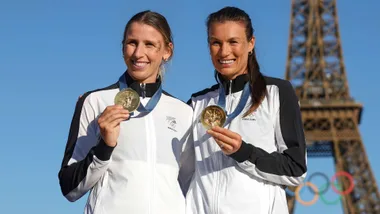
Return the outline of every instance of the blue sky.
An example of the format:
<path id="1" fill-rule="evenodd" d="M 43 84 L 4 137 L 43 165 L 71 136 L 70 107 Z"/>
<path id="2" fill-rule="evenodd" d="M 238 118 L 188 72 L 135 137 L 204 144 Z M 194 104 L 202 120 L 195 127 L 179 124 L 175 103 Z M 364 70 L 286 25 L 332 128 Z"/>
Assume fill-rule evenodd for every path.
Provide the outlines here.
<path id="1" fill-rule="evenodd" d="M 78 96 L 86 91 L 113 84 L 125 69 L 121 53 L 121 43 L 124 26 L 130 17 L 141 10 L 150 9 L 166 15 L 174 35 L 175 49 L 174 57 L 168 67 L 164 86 L 167 91 L 185 102 L 193 92 L 200 90 L 214 83 L 212 65 L 207 50 L 205 20 L 208 14 L 228 5 L 237 6 L 249 12 L 254 25 L 258 60 L 265 75 L 284 78 L 289 32 L 291 2 L 282 0 L 262 1 L 241 0 L 237 1 L 216 0 L 168 1 L 125 1 L 117 0 L 109 1 L 7 0 L 0 0 L 0 94 L 3 101 L 0 106 L 2 114 L 0 126 L 2 141 L 0 164 L 2 171 L 0 175 L 0 213 L 82 213 L 86 197 L 74 203 L 67 202 L 61 194 L 57 177 L 76 100 Z M 376 93 L 380 90 L 378 64 L 380 57 L 380 26 L 379 1 L 367 0 L 360 4 L 352 0 L 340 0 L 338 4 L 338 13 L 345 63 L 351 95 L 365 106 L 360 128 L 369 160 L 378 184 L 380 184 L 379 152 L 378 129 L 380 99 Z M 319 201 L 315 205 L 307 207 L 297 203 L 295 213 L 342 213 L 341 205 L 325 205 Z M 322 171 L 330 177 L 335 173 L 331 158 L 321 159 L 309 158 L 309 173 Z M 306 190 L 301 192 L 304 200 L 309 200 L 313 197 Z M 330 193 L 325 198 L 333 200 L 337 195 Z"/>

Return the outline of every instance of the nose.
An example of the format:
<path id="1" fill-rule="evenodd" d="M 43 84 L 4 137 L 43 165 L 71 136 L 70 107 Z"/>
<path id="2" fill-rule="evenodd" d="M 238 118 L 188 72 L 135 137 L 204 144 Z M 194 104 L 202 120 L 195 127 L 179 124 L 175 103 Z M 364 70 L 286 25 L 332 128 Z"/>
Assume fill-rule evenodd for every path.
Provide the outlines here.
<path id="1" fill-rule="evenodd" d="M 231 49 L 229 45 L 227 44 L 222 44 L 222 45 L 219 52 L 220 57 L 225 57 L 229 55 L 231 51 Z"/>
<path id="2" fill-rule="evenodd" d="M 135 49 L 133 55 L 134 57 L 138 59 L 139 58 L 143 57 L 144 53 L 145 53 L 144 46 L 140 44 L 138 44 Z"/>

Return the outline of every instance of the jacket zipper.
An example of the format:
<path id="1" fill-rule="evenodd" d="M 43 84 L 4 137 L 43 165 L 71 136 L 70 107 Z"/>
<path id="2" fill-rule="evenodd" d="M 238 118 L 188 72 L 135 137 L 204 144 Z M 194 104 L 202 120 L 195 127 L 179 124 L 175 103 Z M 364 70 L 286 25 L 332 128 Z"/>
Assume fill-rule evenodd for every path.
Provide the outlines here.
<path id="1" fill-rule="evenodd" d="M 229 80 L 230 84 L 229 85 L 229 95 L 230 99 L 229 106 L 229 113 L 231 113 L 232 109 L 232 99 L 231 101 L 232 97 L 232 80 Z"/>
<path id="2" fill-rule="evenodd" d="M 155 129 L 152 116 L 153 115 L 149 114 L 144 117 L 145 121 L 145 128 L 148 145 L 147 143 L 147 161 L 149 165 L 149 183 L 148 181 L 150 200 L 149 198 L 148 204 L 149 210 L 148 214 L 154 213 L 155 208 L 154 205 L 155 198 L 156 192 L 156 178 L 155 174 L 156 170 L 156 137 Z M 142 99 L 146 98 L 146 84 L 141 82 L 140 86 Z"/>
<path id="3" fill-rule="evenodd" d="M 141 83 L 140 85 L 142 92 L 142 98 L 145 98 L 146 96 L 146 84 L 145 83 Z"/>
<path id="4" fill-rule="evenodd" d="M 150 173 L 149 180 L 149 193 L 150 197 L 149 204 L 149 214 L 154 213 L 155 208 L 154 205 L 155 198 L 156 194 L 156 163 L 156 137 L 155 128 L 153 123 L 153 119 L 151 114 L 149 114 L 145 116 L 146 131 L 147 141 L 148 142 L 147 147 L 148 161 L 150 170 L 149 175 Z"/>
<path id="5" fill-rule="evenodd" d="M 215 184 L 216 184 L 214 191 L 214 199 L 215 197 L 214 206 L 214 213 L 219 213 L 219 194 L 220 176 L 220 172 L 219 170 L 216 174 L 216 180 Z M 231 113 L 232 109 L 232 80 L 230 80 L 229 83 L 229 89 L 228 87 L 229 92 L 228 95 L 224 95 L 226 96 L 226 102 L 229 102 L 228 103 L 228 109 L 227 113 Z M 221 169 L 223 164 L 222 163 L 223 159 L 219 160 L 218 161 L 218 157 L 216 161 L 218 164 L 218 168 Z M 227 103 L 226 104 L 226 109 L 227 107 Z M 222 157 L 221 155 L 220 157 Z M 227 99 L 228 98 L 230 99 Z"/>

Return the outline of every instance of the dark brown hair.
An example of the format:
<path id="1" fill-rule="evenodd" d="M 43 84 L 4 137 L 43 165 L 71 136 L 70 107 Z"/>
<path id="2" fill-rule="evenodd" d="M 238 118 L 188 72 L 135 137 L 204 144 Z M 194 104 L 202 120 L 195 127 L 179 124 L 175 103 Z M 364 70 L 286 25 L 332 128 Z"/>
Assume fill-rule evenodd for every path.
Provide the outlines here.
<path id="1" fill-rule="evenodd" d="M 252 100 L 250 109 L 244 114 L 244 117 L 248 115 L 258 108 L 264 98 L 266 94 L 266 83 L 264 77 L 260 71 L 260 68 L 256 58 L 255 49 L 253 49 L 251 54 L 249 52 L 248 61 L 248 71 L 249 81 L 251 92 L 251 100 Z M 253 36 L 254 29 L 253 29 L 250 17 L 246 12 L 238 8 L 234 7 L 224 7 L 218 11 L 210 14 L 207 19 L 206 26 L 207 24 L 207 32 L 209 37 L 209 31 L 213 23 L 217 22 L 222 23 L 228 21 L 239 22 L 244 24 L 247 41 L 250 41 Z M 217 73 L 216 71 L 215 75 L 216 77 Z"/>
<path id="2" fill-rule="evenodd" d="M 124 55 L 125 41 L 128 30 L 132 23 L 137 22 L 145 24 L 150 26 L 154 28 L 160 32 L 164 39 L 165 44 L 169 49 L 170 47 L 171 54 L 169 58 L 165 60 L 168 61 L 172 58 L 174 52 L 173 48 L 169 46 L 169 42 L 173 44 L 173 41 L 171 29 L 165 17 L 159 13 L 148 10 L 137 13 L 133 16 L 128 22 L 125 27 L 123 36 L 122 45 L 122 51 Z M 162 72 L 160 69 L 160 74 L 162 77 Z"/>

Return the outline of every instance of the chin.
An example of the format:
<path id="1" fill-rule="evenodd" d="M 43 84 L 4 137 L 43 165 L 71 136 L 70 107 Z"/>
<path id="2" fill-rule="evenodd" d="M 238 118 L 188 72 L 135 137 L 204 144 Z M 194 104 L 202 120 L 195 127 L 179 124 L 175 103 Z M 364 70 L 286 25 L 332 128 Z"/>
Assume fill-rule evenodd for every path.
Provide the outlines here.
<path id="1" fill-rule="evenodd" d="M 147 72 L 143 71 L 131 71 L 129 70 L 128 72 L 131 77 L 136 80 L 142 80 L 146 79 L 149 75 L 147 75 Z"/>
<path id="2" fill-rule="evenodd" d="M 152 74 L 147 70 L 148 71 L 143 70 L 145 71 L 128 71 L 129 75 L 136 81 L 139 82 L 143 82 L 148 79 L 151 78 Z"/>
<path id="3" fill-rule="evenodd" d="M 231 77 L 234 76 L 235 72 L 236 73 L 233 68 L 219 68 L 217 69 L 218 73 L 219 73 L 223 76 L 227 77 Z"/>

